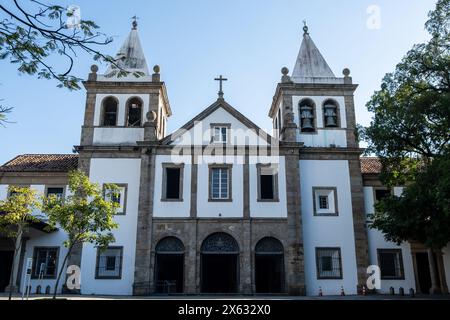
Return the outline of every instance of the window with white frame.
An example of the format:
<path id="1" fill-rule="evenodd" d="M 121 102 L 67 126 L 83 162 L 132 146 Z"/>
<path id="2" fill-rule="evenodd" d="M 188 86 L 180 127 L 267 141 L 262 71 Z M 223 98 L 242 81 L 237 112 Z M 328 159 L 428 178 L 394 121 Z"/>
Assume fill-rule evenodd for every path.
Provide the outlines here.
<path id="1" fill-rule="evenodd" d="M 319 279 L 342 279 L 342 269 L 341 252 L 340 248 L 316 248 L 316 255 L 317 277 Z"/>
<path id="2" fill-rule="evenodd" d="M 313 187 L 313 201 L 314 215 L 319 215 L 317 216 L 323 215 L 327 216 L 334 215 L 338 215 L 337 191 L 337 187 Z"/>
<path id="3" fill-rule="evenodd" d="M 96 279 L 120 279 L 121 277 L 122 269 L 123 247 L 109 247 L 105 249 L 97 249 L 96 277 Z"/>
<path id="4" fill-rule="evenodd" d="M 231 166 L 225 167 L 210 167 L 210 200 L 227 200 L 231 199 Z"/>
<path id="5" fill-rule="evenodd" d="M 230 126 L 229 124 L 213 124 L 211 125 L 212 129 L 212 142 L 217 143 L 229 143 L 228 139 Z"/>
<path id="6" fill-rule="evenodd" d="M 115 184 L 118 188 L 118 190 L 113 190 L 109 188 L 108 187 L 106 183 L 103 188 L 104 188 L 104 198 L 109 201 L 116 202 L 119 206 L 116 210 L 116 214 L 122 214 L 122 215 L 126 213 L 126 204 L 127 188 L 127 184 Z"/>

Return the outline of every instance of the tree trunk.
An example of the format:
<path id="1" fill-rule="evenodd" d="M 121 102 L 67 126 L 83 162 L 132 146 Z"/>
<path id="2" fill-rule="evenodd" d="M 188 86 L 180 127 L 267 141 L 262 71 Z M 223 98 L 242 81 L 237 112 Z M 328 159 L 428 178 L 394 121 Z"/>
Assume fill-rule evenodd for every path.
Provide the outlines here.
<path id="1" fill-rule="evenodd" d="M 440 293 L 440 288 L 438 282 L 437 284 L 436 269 L 436 264 L 435 257 L 433 251 L 430 247 L 427 251 L 428 255 L 429 265 L 430 272 L 431 282 L 430 294 L 435 294 Z"/>
<path id="2" fill-rule="evenodd" d="M 58 273 L 58 274 L 55 286 L 54 288 L 53 299 L 56 299 L 57 291 L 59 283 L 62 273 L 65 268 L 65 267 L 67 260 L 71 253 L 73 246 L 74 245 L 71 245 L 68 250 L 68 251 L 65 256 L 61 267 Z"/>
<path id="3" fill-rule="evenodd" d="M 16 270 L 16 266 L 18 266 L 19 261 L 16 260 L 21 258 L 19 254 L 21 250 L 22 237 L 23 231 L 23 227 L 20 225 L 18 225 L 18 229 L 17 234 L 15 241 L 14 253 L 11 271 L 10 275 L 9 292 L 9 300 L 11 300 L 13 291 L 17 283 Z"/>

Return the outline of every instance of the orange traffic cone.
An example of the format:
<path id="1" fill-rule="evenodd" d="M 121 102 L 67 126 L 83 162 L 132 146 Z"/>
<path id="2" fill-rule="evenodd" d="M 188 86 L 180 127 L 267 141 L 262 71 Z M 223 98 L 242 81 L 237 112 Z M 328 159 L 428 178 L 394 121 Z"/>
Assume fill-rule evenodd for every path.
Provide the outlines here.
<path id="1" fill-rule="evenodd" d="M 345 294 L 343 286 L 341 286 L 341 296 L 345 296 Z"/>

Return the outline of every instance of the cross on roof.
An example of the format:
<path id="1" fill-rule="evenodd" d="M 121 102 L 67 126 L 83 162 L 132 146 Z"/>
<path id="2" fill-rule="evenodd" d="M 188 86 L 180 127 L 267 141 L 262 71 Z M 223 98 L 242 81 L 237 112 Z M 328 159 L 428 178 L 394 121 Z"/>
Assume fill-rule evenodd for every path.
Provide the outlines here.
<path id="1" fill-rule="evenodd" d="M 227 78 L 223 78 L 223 77 L 221 74 L 219 77 L 214 79 L 215 81 L 219 81 L 219 90 L 218 94 L 219 98 L 223 98 L 223 94 L 222 85 L 223 81 L 227 81 L 228 80 Z"/>
<path id="2" fill-rule="evenodd" d="M 131 19 L 133 19 L 132 24 L 133 29 L 136 29 L 138 24 L 137 23 L 138 18 L 135 14 Z"/>
<path id="3" fill-rule="evenodd" d="M 308 34 L 308 29 L 309 29 L 307 25 L 307 21 L 305 20 L 303 20 L 303 24 L 304 24 L 303 28 L 304 34 Z"/>

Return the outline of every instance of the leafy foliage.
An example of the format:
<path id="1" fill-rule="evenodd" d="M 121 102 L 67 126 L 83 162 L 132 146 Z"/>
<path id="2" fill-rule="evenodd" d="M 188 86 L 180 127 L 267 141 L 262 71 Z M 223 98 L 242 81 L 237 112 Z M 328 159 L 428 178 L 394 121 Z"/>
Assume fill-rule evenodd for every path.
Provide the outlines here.
<path id="1" fill-rule="evenodd" d="M 381 89 L 374 94 L 366 107 L 375 114 L 369 127 L 363 130 L 364 139 L 369 143 L 368 152 L 376 153 L 383 165 L 382 181 L 389 186 L 406 185 L 400 197 L 392 196 L 377 203 L 371 227 L 383 231 L 386 239 L 397 242 L 416 240 L 434 249 L 440 249 L 450 242 L 450 67 L 450 0 L 438 0 L 435 11 L 429 12 L 429 20 L 424 25 L 432 37 L 429 42 L 414 46 L 397 66 L 394 72 L 386 75 L 382 82 Z"/>
<path id="2" fill-rule="evenodd" d="M 430 12 L 426 28 L 433 38 L 427 43 L 419 44 L 414 46 L 397 66 L 395 71 L 386 75 L 382 81 L 381 90 L 376 91 L 367 105 L 368 110 L 374 113 L 374 117 L 369 127 L 365 129 L 363 135 L 368 144 L 367 153 L 374 153 L 381 159 L 384 169 L 383 181 L 391 185 L 405 183 L 405 179 L 411 179 L 418 167 L 417 162 L 426 162 L 438 155 L 442 154 L 449 145 L 450 137 L 450 0 L 439 0 L 435 11 Z"/>
<path id="3" fill-rule="evenodd" d="M 116 202 L 105 200 L 100 186 L 89 181 L 88 177 L 80 171 L 78 170 L 69 173 L 69 187 L 70 195 L 64 199 L 51 195 L 45 199 L 44 203 L 43 210 L 48 216 L 48 222 L 53 228 L 57 226 L 68 234 L 68 238 L 63 244 L 69 248 L 77 243 L 89 242 L 97 246 L 104 247 L 115 239 L 110 231 L 118 226 L 114 220 L 114 216 L 118 205 Z M 108 189 L 118 192 L 118 188 L 114 185 L 107 185 Z"/>
<path id="4" fill-rule="evenodd" d="M 37 195 L 36 191 L 28 187 L 9 186 L 8 191 L 9 197 L 5 200 L 0 201 L 0 234 L 14 240 L 14 257 L 10 275 L 10 282 L 9 299 L 11 301 L 14 284 L 14 275 L 16 271 L 15 268 L 18 263 L 19 253 L 21 249 L 23 233 L 27 231 L 29 224 L 39 221 L 39 215 L 35 214 L 35 211 L 41 207 L 41 203 L 37 199 Z"/>
<path id="5" fill-rule="evenodd" d="M 48 215 L 48 222 L 51 227 L 58 227 L 67 233 L 68 237 L 64 242 L 64 246 L 69 249 L 60 268 L 54 290 L 54 297 L 56 297 L 56 293 L 59 281 L 66 264 L 66 262 L 76 244 L 90 243 L 101 248 L 106 248 L 109 244 L 115 240 L 111 231 L 119 226 L 114 220 L 114 215 L 119 205 L 116 202 L 105 200 L 101 187 L 97 184 L 90 182 L 88 177 L 78 169 L 69 173 L 68 183 L 70 195 L 64 199 L 52 195 L 44 199 L 43 211 Z M 112 184 L 105 186 L 112 194 L 117 195 L 118 191 L 118 187 Z"/>
<path id="6" fill-rule="evenodd" d="M 68 25 L 65 20 L 73 16 L 73 12 L 59 5 L 45 4 L 35 0 L 28 0 L 27 9 L 16 0 L 12 0 L 9 6 L 3 1 L 0 5 L 0 60 L 8 59 L 12 63 L 17 64 L 17 68 L 20 73 L 35 75 L 41 79 L 57 79 L 59 87 L 65 87 L 71 89 L 79 89 L 81 79 L 71 74 L 78 52 L 84 52 L 92 55 L 94 59 L 115 64 L 114 58 L 102 53 L 98 48 L 112 42 L 112 38 L 98 31 L 99 27 L 94 21 L 81 19 L 76 26 Z M 64 66 L 58 71 L 48 59 L 53 56 L 61 56 L 65 62 L 56 64 Z"/>
<path id="7" fill-rule="evenodd" d="M 4 124 L 8 122 L 6 114 L 10 113 L 12 111 L 12 107 L 8 107 L 1 105 L 0 106 L 0 126 L 4 126 Z"/>
<path id="8" fill-rule="evenodd" d="M 17 237 L 19 226 L 23 231 L 32 222 L 39 221 L 40 216 L 32 214 L 41 207 L 41 203 L 38 201 L 36 191 L 27 187 L 10 186 L 8 190 L 10 196 L 5 200 L 0 201 L 0 233 L 9 237 L 13 238 Z"/>
<path id="9" fill-rule="evenodd" d="M 415 182 L 407 187 L 400 197 L 392 196 L 381 201 L 376 204 L 376 212 L 371 217 L 373 220 L 372 227 L 383 231 L 387 240 L 399 243 L 406 240 L 410 241 L 413 240 L 424 244 L 430 248 L 440 249 L 446 246 L 450 241 L 450 153 L 446 155 L 436 158 L 426 170 L 418 173 Z"/>

